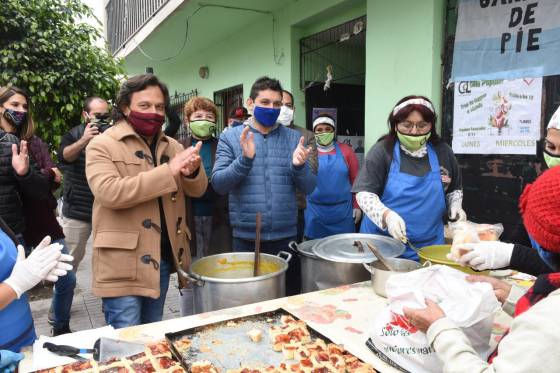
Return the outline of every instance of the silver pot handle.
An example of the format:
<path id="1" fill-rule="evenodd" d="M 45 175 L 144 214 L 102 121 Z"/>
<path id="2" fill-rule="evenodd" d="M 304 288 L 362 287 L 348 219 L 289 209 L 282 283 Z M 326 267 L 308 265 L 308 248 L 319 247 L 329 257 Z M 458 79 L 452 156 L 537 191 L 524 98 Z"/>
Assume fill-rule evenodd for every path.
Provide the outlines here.
<path id="1" fill-rule="evenodd" d="M 421 267 L 429 267 L 433 265 L 431 261 L 427 260 L 425 260 Z"/>
<path id="2" fill-rule="evenodd" d="M 373 275 L 374 273 L 368 263 L 362 263 L 364 267 L 369 273 Z"/>
<path id="3" fill-rule="evenodd" d="M 205 282 L 198 275 L 194 274 L 191 275 L 183 270 L 182 268 L 178 267 L 177 270 L 178 274 L 180 275 L 187 280 L 195 285 L 200 287 L 204 286 Z"/>
<path id="4" fill-rule="evenodd" d="M 297 243 L 295 241 L 291 241 L 288 245 L 289 248 L 293 251 L 297 253 L 299 252 L 299 248 Z"/>
<path id="5" fill-rule="evenodd" d="M 280 252 L 276 255 L 287 262 L 289 262 L 291 260 L 292 256 L 293 255 L 285 251 L 278 251 Z"/>

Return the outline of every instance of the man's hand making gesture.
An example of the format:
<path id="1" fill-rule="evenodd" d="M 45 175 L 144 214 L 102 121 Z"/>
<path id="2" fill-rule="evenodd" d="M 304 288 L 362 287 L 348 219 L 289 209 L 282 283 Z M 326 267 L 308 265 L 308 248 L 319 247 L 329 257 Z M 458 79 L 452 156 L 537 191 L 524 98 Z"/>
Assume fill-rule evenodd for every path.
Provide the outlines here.
<path id="1" fill-rule="evenodd" d="M 293 154 L 293 157 L 292 162 L 294 166 L 299 167 L 304 165 L 308 158 L 312 150 L 312 146 L 305 147 L 304 144 L 305 140 L 303 136 L 300 139 L 299 143 Z"/>

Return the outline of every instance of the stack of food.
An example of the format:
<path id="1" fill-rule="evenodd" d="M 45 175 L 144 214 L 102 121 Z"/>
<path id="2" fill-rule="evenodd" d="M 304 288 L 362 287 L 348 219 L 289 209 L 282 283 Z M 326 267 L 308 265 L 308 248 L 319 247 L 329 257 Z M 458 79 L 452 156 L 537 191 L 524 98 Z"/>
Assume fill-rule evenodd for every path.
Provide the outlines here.
<path id="1" fill-rule="evenodd" d="M 179 363 L 174 360 L 166 341 L 160 341 L 146 345 L 145 352 L 132 356 L 119 359 L 113 359 L 105 362 L 85 361 L 81 361 L 54 368 L 37 371 L 36 373 L 70 373 L 74 372 L 87 373 L 127 373 L 131 372 L 146 373 L 158 372 L 175 373 L 181 373 L 186 372 Z"/>
<path id="2" fill-rule="evenodd" d="M 468 221 L 460 221 L 462 222 L 450 223 L 449 225 L 449 229 L 451 233 L 452 243 L 450 254 L 454 260 L 458 260 L 463 255 L 470 251 L 461 245 L 471 243 L 477 243 L 481 241 L 497 241 L 503 231 L 503 227 L 502 224 L 479 224 Z"/>

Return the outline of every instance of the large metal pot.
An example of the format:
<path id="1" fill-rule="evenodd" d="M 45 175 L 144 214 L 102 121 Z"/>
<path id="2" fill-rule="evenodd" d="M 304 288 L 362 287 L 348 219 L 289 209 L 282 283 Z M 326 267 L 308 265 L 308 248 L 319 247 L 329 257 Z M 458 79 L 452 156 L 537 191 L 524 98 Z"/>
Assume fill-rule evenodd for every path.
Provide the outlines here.
<path id="1" fill-rule="evenodd" d="M 386 270 L 384 266 L 378 260 L 370 264 L 364 263 L 363 265 L 365 269 L 371 273 L 371 281 L 374 292 L 382 297 L 386 297 L 386 282 L 393 274 L 409 272 L 419 268 L 422 266 L 417 262 L 412 260 L 400 258 L 386 258 L 390 265 L 395 271 Z"/>
<path id="2" fill-rule="evenodd" d="M 260 276 L 253 277 L 254 253 L 247 252 L 227 253 L 209 256 L 197 260 L 190 266 L 189 275 L 194 284 L 194 305 L 195 313 L 205 312 L 238 306 L 278 298 L 285 296 L 285 274 L 292 255 L 282 250 L 277 256 L 266 254 L 261 254 L 260 263 Z"/>
<path id="3" fill-rule="evenodd" d="M 314 245 L 322 240 L 318 239 L 303 242 L 298 244 L 295 242 L 290 242 L 289 247 L 300 255 L 302 287 L 302 293 L 316 291 L 358 282 L 365 281 L 369 278 L 369 273 L 364 269 L 360 263 L 348 263 L 331 261 L 322 259 L 313 253 L 312 249 Z"/>
<path id="4" fill-rule="evenodd" d="M 370 275 L 362 268 L 361 264 L 335 262 L 322 259 L 316 256 L 312 251 L 312 247 L 321 240 L 311 240 L 300 243 L 292 242 L 288 245 L 292 250 L 299 254 L 300 257 L 301 267 L 302 293 L 305 293 L 354 283 L 367 280 Z"/>

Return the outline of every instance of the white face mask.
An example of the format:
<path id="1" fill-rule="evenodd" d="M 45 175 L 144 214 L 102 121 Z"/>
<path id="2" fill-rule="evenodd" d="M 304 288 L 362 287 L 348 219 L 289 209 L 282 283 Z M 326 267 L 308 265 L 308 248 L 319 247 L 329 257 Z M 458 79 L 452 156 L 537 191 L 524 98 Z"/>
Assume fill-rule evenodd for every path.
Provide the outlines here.
<path id="1" fill-rule="evenodd" d="M 290 126 L 293 120 L 294 110 L 286 106 L 282 106 L 280 112 L 277 122 L 281 123 L 284 126 Z"/>

